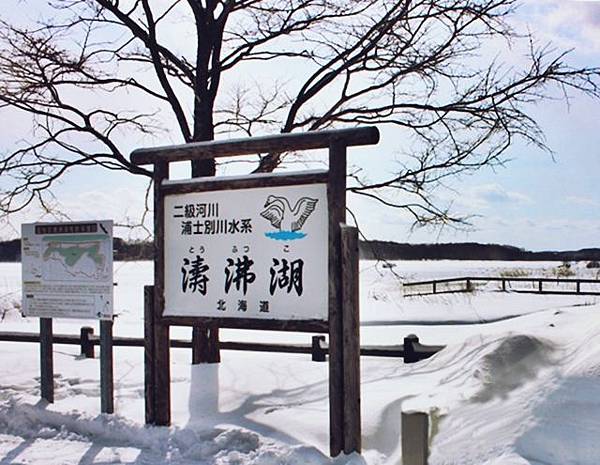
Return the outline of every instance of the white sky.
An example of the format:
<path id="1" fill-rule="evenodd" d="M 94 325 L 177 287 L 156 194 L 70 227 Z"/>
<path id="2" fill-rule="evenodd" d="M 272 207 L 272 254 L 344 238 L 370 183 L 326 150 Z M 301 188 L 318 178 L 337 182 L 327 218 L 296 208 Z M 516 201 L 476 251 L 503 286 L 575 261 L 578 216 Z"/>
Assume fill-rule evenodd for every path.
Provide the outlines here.
<path id="1" fill-rule="evenodd" d="M 548 145 L 555 151 L 555 158 L 532 147 L 517 143 L 509 151 L 510 163 L 495 171 L 486 168 L 474 175 L 454 181 L 451 189 L 440 193 L 441 197 L 452 202 L 455 209 L 461 213 L 473 215 L 473 231 L 419 229 L 411 230 L 411 219 L 397 212 L 380 208 L 371 203 L 349 197 L 350 207 L 358 214 L 361 227 L 368 238 L 403 242 L 472 241 L 510 244 L 535 250 L 550 249 L 574 249 L 600 246 L 600 189 L 598 185 L 600 169 L 600 102 L 576 95 L 568 106 L 561 102 L 548 102 L 532 110 L 546 133 Z M 574 49 L 571 60 L 575 65 L 600 66 L 600 1 L 584 1 L 526 0 L 519 11 L 518 22 L 528 26 L 542 41 L 550 40 L 561 49 Z M 65 178 L 55 192 L 64 211 L 74 220 L 114 218 L 117 222 L 138 218 L 143 204 L 144 180 L 123 174 L 102 172 L 87 169 L 73 172 Z M 358 162 L 368 170 L 391 170 L 398 143 L 393 132 L 383 129 L 381 142 L 377 148 L 352 149 L 350 160 Z M 29 119 L 15 116 L 3 122 L 4 137 L 0 134 L 0 150 L 8 149 L 6 136 L 29 132 L 31 125 Z M 40 217 L 40 212 L 30 211 L 23 215 L 13 215 L 10 225 L 0 223 L 0 239 L 12 238 L 22 221 L 37 221 Z M 165 144 L 181 142 L 176 136 L 166 137 Z M 127 236 L 128 232 L 123 230 L 116 235 Z M 129 141 L 133 149 L 137 141 Z"/>

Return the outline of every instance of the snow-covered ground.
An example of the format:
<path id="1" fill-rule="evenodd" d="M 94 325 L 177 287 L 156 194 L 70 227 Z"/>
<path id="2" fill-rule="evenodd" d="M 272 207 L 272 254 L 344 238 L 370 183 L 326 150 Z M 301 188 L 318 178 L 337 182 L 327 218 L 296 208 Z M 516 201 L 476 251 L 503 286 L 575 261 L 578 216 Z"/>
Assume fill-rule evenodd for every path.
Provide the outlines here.
<path id="1" fill-rule="evenodd" d="M 598 465 L 600 455 L 600 298 L 585 296 L 546 296 L 484 291 L 473 293 L 403 298 L 398 276 L 412 281 L 455 276 L 527 273 L 531 276 L 551 276 L 559 263 L 425 261 L 396 263 L 392 271 L 370 262 L 361 262 L 361 339 L 364 344 L 399 344 L 407 334 L 416 333 L 425 344 L 447 344 L 447 348 L 429 360 L 407 365 L 400 359 L 362 357 L 363 455 L 328 459 L 327 363 L 312 362 L 309 355 L 273 354 L 223 351 L 221 364 L 192 367 L 190 350 L 172 349 L 172 427 L 144 427 L 143 352 L 141 348 L 115 348 L 115 415 L 100 415 L 99 359 L 81 359 L 76 346 L 55 345 L 56 403 L 49 405 L 39 400 L 38 347 L 33 344 L 0 342 L 0 464 L 88 465 L 133 464 L 305 465 L 332 464 L 400 465 L 400 417 L 403 410 L 429 411 L 432 425 L 430 464 L 509 465 Z M 115 335 L 143 336 L 142 287 L 152 281 L 152 263 L 115 263 Z M 0 263 L 0 331 L 36 331 L 38 320 L 19 317 L 20 266 Z M 222 339 L 309 343 L 310 334 L 222 330 Z M 87 320 L 55 320 L 55 332 L 76 334 Z M 579 277 L 596 277 L 580 263 L 573 268 Z M 190 337 L 187 328 L 172 328 L 174 337 Z"/>

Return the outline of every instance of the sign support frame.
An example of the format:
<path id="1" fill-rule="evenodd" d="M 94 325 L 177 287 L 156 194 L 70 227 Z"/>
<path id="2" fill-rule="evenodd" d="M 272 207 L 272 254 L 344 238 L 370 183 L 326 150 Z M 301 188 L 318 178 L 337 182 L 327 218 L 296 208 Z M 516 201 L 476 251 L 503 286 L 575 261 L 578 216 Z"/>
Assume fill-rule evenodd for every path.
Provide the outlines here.
<path id="1" fill-rule="evenodd" d="M 199 327 L 227 327 L 253 329 L 319 332 L 329 334 L 330 453 L 333 458 L 341 453 L 361 452 L 360 400 L 360 360 L 358 278 L 358 229 L 346 226 L 346 169 L 347 147 L 376 144 L 379 140 L 379 133 L 376 127 L 358 128 L 282 135 L 226 141 L 199 142 L 178 146 L 138 149 L 131 154 L 131 161 L 138 165 L 153 164 L 155 253 L 154 286 L 145 286 L 146 386 L 146 423 L 164 426 L 170 425 L 170 385 L 169 326 L 176 325 Z M 329 234 L 328 259 L 329 280 L 327 321 L 315 320 L 303 321 L 163 316 L 165 301 L 164 291 L 165 283 L 165 219 L 164 198 L 165 194 L 208 191 L 224 181 L 212 178 L 168 183 L 170 162 L 306 149 L 328 148 L 329 152 L 329 171 L 314 178 L 312 182 L 327 182 L 327 194 L 329 209 L 328 230 Z M 305 173 L 297 176 L 250 176 L 229 181 L 228 189 L 300 184 L 307 184 L 311 174 Z M 194 354 L 195 360 L 202 358 L 200 354 Z"/>

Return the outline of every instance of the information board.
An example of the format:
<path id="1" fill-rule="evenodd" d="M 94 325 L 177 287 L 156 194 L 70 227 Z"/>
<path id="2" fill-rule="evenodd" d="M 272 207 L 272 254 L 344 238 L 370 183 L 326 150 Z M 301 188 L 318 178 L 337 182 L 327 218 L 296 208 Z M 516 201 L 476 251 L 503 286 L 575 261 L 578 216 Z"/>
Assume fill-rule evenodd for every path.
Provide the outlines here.
<path id="1" fill-rule="evenodd" d="M 289 320 L 328 319 L 328 212 L 326 183 L 302 185 L 203 192 L 167 195 L 164 199 L 165 306 L 163 316 L 173 316 Z"/>
<path id="2" fill-rule="evenodd" d="M 22 308 L 24 316 L 33 316 L 47 318 L 78 318 L 111 319 L 113 314 L 113 222 L 108 220 L 79 223 L 39 223 L 22 225 Z"/>

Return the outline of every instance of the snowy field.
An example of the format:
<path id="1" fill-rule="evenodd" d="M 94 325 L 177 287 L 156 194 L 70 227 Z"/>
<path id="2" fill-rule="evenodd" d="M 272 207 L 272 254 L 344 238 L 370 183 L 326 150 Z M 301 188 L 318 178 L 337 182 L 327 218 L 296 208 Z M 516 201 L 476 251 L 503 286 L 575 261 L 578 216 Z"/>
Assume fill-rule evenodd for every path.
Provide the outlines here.
<path id="1" fill-rule="evenodd" d="M 430 413 L 432 426 L 430 465 L 599 465 L 600 455 L 600 297 L 531 295 L 485 291 L 420 297 L 403 297 L 399 277 L 412 281 L 457 276 L 509 275 L 552 276 L 560 263 L 502 262 L 414 261 L 397 263 L 392 270 L 361 261 L 361 338 L 363 344 L 400 344 L 404 336 L 414 332 L 425 344 L 446 344 L 447 348 L 430 359 L 406 366 L 401 359 L 362 357 L 363 455 L 328 459 L 328 428 L 327 363 L 312 362 L 309 355 L 274 354 L 222 351 L 222 364 L 192 367 L 190 350 L 172 349 L 172 427 L 144 427 L 143 349 L 115 347 L 115 415 L 100 415 L 99 359 L 80 359 L 78 346 L 55 345 L 55 404 L 39 401 L 38 345 L 0 342 L 0 464 L 89 465 L 127 464 L 304 465 L 330 464 L 400 465 L 400 412 L 418 410 Z M 152 263 L 115 263 L 115 335 L 143 336 L 142 286 L 152 282 Z M 38 320 L 20 317 L 20 265 L 0 263 L 0 331 L 38 331 Z M 222 330 L 221 339 L 309 343 L 311 334 Z M 54 332 L 77 334 L 87 320 L 54 320 Z M 577 276 L 596 279 L 595 270 L 587 270 L 583 263 L 572 266 Z M 188 328 L 172 328 L 172 337 L 190 337 Z"/>

